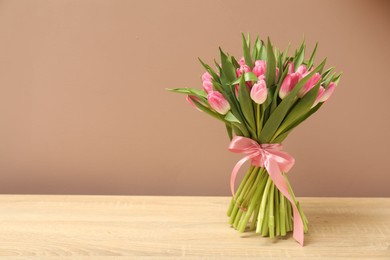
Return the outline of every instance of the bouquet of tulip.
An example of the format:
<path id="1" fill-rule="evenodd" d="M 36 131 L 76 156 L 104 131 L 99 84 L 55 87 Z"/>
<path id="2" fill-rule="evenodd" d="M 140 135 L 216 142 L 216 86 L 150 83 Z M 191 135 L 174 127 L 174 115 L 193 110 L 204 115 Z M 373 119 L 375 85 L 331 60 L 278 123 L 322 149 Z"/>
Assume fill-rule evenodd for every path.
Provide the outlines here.
<path id="1" fill-rule="evenodd" d="M 182 88 L 168 89 L 173 92 L 186 94 L 188 102 L 198 109 L 219 120 L 225 124 L 231 142 L 228 150 L 237 153 L 242 153 L 246 156 L 240 160 L 233 169 L 230 182 L 232 198 L 227 214 L 230 218 L 229 223 L 240 232 L 255 230 L 263 236 L 285 236 L 289 231 L 293 231 L 294 238 L 303 246 L 304 235 L 308 230 L 308 221 L 295 197 L 286 175 L 294 163 L 294 158 L 282 150 L 281 142 L 285 139 L 292 130 L 318 110 L 333 93 L 341 75 L 333 73 L 334 67 L 324 70 L 325 60 L 316 67 L 313 60 L 317 49 L 316 45 L 309 59 L 305 59 L 305 42 L 295 51 L 293 56 L 289 56 L 289 47 L 283 52 L 273 46 L 268 38 L 267 44 L 257 38 L 251 48 L 250 38 L 243 35 L 243 57 L 238 60 L 220 50 L 220 63 L 215 62 L 215 69 L 199 60 L 206 71 L 202 76 L 203 89 Z M 235 180 L 239 169 L 248 159 L 252 163 L 235 193 Z"/>

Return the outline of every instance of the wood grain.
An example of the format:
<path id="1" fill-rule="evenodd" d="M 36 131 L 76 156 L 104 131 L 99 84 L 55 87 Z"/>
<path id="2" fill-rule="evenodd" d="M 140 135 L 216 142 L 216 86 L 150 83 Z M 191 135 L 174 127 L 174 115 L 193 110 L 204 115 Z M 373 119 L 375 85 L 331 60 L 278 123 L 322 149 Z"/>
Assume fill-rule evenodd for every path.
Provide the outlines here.
<path id="1" fill-rule="evenodd" d="M 197 259 L 201 258 L 216 259 L 287 258 L 306 259 L 330 258 L 335 259 L 390 259 L 390 198 L 301 198 L 300 202 L 309 220 L 309 232 L 305 237 L 305 247 L 300 247 L 290 236 L 286 239 L 274 239 L 264 238 L 252 233 L 239 233 L 228 226 L 226 214 L 229 198 L 225 197 L 162 197 L 140 196 L 85 196 L 63 195 L 0 195 L 0 259 L 56 259 L 176 259 L 180 258 Z"/>

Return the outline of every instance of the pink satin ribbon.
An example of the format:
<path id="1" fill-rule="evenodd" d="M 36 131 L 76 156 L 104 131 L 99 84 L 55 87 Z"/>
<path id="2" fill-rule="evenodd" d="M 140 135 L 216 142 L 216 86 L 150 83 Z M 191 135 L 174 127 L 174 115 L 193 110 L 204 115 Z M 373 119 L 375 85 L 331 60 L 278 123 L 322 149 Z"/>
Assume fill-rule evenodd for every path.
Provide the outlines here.
<path id="1" fill-rule="evenodd" d="M 239 161 L 235 166 L 232 171 L 230 184 L 233 197 L 235 196 L 234 186 L 235 188 L 235 180 L 240 168 L 247 160 L 251 160 L 252 165 L 265 168 L 274 184 L 279 190 L 291 203 L 293 211 L 294 223 L 293 237 L 302 247 L 304 243 L 304 231 L 303 222 L 298 210 L 289 192 L 286 180 L 282 174 L 282 172 L 287 172 L 291 169 L 295 162 L 295 160 L 292 156 L 285 152 L 281 151 L 282 147 L 282 144 L 260 144 L 253 140 L 252 139 L 240 136 L 235 136 L 229 146 L 229 150 L 235 153 L 243 153 L 247 155 Z"/>

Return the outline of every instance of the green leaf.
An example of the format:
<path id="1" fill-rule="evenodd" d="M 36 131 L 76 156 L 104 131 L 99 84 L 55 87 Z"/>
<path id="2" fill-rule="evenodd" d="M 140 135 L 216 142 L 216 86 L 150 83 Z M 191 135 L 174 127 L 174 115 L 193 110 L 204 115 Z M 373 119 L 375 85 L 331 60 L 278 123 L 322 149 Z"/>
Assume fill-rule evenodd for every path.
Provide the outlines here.
<path id="1" fill-rule="evenodd" d="M 278 135 L 272 140 L 270 141 L 277 143 L 281 143 L 293 129 L 299 125 L 303 122 L 318 110 L 324 103 L 320 103 L 318 104 L 304 115 L 302 116 L 293 123 L 295 124 L 290 125 L 288 128 L 284 129 L 284 131 Z"/>
<path id="2" fill-rule="evenodd" d="M 236 69 L 240 67 L 240 66 L 236 59 L 232 56 L 230 56 L 230 59 L 232 63 L 235 68 Z"/>
<path id="3" fill-rule="evenodd" d="M 272 113 L 266 122 L 263 128 L 259 139 L 261 143 L 269 143 L 283 120 L 294 103 L 297 95 L 300 90 L 309 79 L 316 73 L 324 67 L 326 60 L 326 58 L 320 65 L 300 81 L 297 84 L 294 88 L 281 102 Z"/>
<path id="4" fill-rule="evenodd" d="M 260 45 L 258 48 L 257 46 L 259 43 L 259 37 L 256 37 L 256 39 L 253 46 L 252 51 L 252 60 L 254 61 L 258 59 L 257 56 L 258 56 L 258 52 L 260 48 Z"/>
<path id="5" fill-rule="evenodd" d="M 244 77 L 246 82 L 249 81 L 253 82 L 257 82 L 258 80 L 257 76 L 252 72 L 247 72 L 249 73 L 244 73 Z M 239 84 L 239 83 L 241 79 L 242 78 L 240 78 L 236 79 L 233 83 L 232 81 L 232 85 L 234 85 Z"/>
<path id="6" fill-rule="evenodd" d="M 236 123 L 241 124 L 241 123 L 230 111 L 225 115 L 224 119 L 229 122 L 232 123 Z"/>
<path id="7" fill-rule="evenodd" d="M 231 125 L 234 132 L 237 136 L 245 136 L 241 130 L 239 129 L 241 128 L 239 128 L 233 124 Z"/>
<path id="8" fill-rule="evenodd" d="M 198 59 L 207 72 L 209 72 L 213 79 L 218 82 L 220 81 L 219 77 L 211 67 L 205 63 L 199 58 Z"/>
<path id="9" fill-rule="evenodd" d="M 221 73 L 221 80 L 222 90 L 224 91 L 220 92 L 225 96 L 229 103 L 230 104 L 232 113 L 237 117 L 239 121 L 244 122 L 244 116 L 242 112 L 239 104 L 236 98 L 234 91 L 235 86 L 230 84 L 227 79 L 225 74 Z M 241 132 L 243 136 L 250 137 L 248 129 L 247 129 L 245 124 L 240 125 L 240 132 Z"/>
<path id="10" fill-rule="evenodd" d="M 226 126 L 226 130 L 228 134 L 229 140 L 231 141 L 233 137 L 233 132 L 232 125 L 228 123 L 226 123 L 225 126 Z"/>
<path id="11" fill-rule="evenodd" d="M 338 76 L 337 74 L 333 80 L 333 82 L 337 85 L 338 85 L 341 77 L 342 73 L 339 73 Z"/>
<path id="12" fill-rule="evenodd" d="M 276 138 L 273 140 L 271 141 L 274 143 L 282 143 L 285 138 L 287 137 L 290 132 L 289 131 L 280 135 Z"/>
<path id="13" fill-rule="evenodd" d="M 275 80 L 276 66 L 276 62 L 272 45 L 271 44 L 270 40 L 268 37 L 267 50 L 267 60 L 266 73 L 265 78 L 266 76 L 266 82 L 267 88 L 271 88 L 274 84 Z"/>
<path id="14" fill-rule="evenodd" d="M 294 59 L 294 69 L 296 70 L 302 63 L 304 59 L 305 53 L 305 42 L 304 39 L 299 50 Z"/>
<path id="15" fill-rule="evenodd" d="M 323 80 L 324 84 L 323 82 L 324 87 L 327 87 L 330 83 L 331 82 L 333 81 L 335 74 L 331 74 L 333 75 L 330 75 L 324 79 Z"/>
<path id="16" fill-rule="evenodd" d="M 266 60 L 267 58 L 267 47 L 266 49 L 265 45 L 263 41 L 260 42 L 262 42 L 259 53 L 260 53 L 260 60 Z"/>
<path id="17" fill-rule="evenodd" d="M 321 81 L 320 83 L 319 81 L 310 91 L 303 96 L 303 98 L 299 99 L 297 103 L 291 110 L 286 117 L 278 129 L 275 135 L 277 136 L 281 133 L 285 132 L 285 129 L 288 129 L 290 125 L 292 125 L 310 110 L 317 96 L 320 86 Z"/>
<path id="18" fill-rule="evenodd" d="M 192 99 L 191 99 L 195 105 L 197 107 L 202 111 L 217 119 L 221 121 L 226 122 L 223 117 L 223 116 L 218 113 L 213 111 L 197 101 L 198 100 Z"/>
<path id="19" fill-rule="evenodd" d="M 248 31 L 247 38 L 246 42 L 249 48 L 250 48 L 250 34 Z"/>
<path id="20" fill-rule="evenodd" d="M 253 66 L 253 65 L 250 52 L 249 45 L 246 39 L 245 38 L 244 34 L 242 34 L 242 39 L 243 51 L 245 62 L 252 70 Z M 249 41 L 249 36 L 248 39 Z"/>
<path id="21" fill-rule="evenodd" d="M 244 116 L 249 125 L 248 130 L 252 133 L 254 133 L 253 129 L 256 129 L 254 112 L 253 108 L 253 104 L 250 95 L 248 88 L 245 83 L 244 76 L 245 75 L 241 75 L 240 79 L 238 95 L 239 97 L 239 103 Z"/>
<path id="22" fill-rule="evenodd" d="M 332 67 L 328 68 L 325 72 L 323 72 L 321 76 L 323 80 L 324 79 L 327 77 L 328 77 L 328 76 L 334 69 L 334 67 Z"/>
<path id="23" fill-rule="evenodd" d="M 310 70 L 314 63 L 314 60 L 318 46 L 318 42 L 317 42 L 313 51 L 309 60 L 307 67 L 308 70 Z"/>
<path id="24" fill-rule="evenodd" d="M 192 95 L 203 98 L 207 98 L 207 93 L 203 90 L 188 88 L 167 88 L 166 90 L 171 92 L 183 94 L 190 95 Z"/>
<path id="25" fill-rule="evenodd" d="M 288 69 L 285 69 L 280 77 L 280 79 L 277 84 L 277 86 L 273 95 L 273 99 L 271 107 L 271 114 L 274 111 L 277 106 L 277 102 L 280 88 L 283 82 L 283 81 L 287 74 L 288 73 Z"/>
<path id="26" fill-rule="evenodd" d="M 229 60 L 227 56 L 222 50 L 223 49 L 219 48 L 220 52 L 222 69 L 223 73 L 224 74 L 225 74 L 227 79 L 229 82 L 233 82 L 236 78 L 236 75 L 235 68 L 231 62 Z"/>
<path id="27" fill-rule="evenodd" d="M 290 42 L 287 47 L 282 56 L 282 66 L 284 64 L 287 58 L 290 47 Z"/>

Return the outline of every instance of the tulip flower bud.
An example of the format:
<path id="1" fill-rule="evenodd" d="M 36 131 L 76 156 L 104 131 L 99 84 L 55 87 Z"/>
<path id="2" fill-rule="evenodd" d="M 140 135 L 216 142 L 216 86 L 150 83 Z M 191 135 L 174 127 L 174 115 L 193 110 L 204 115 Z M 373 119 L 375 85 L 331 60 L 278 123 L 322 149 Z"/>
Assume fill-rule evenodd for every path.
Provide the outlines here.
<path id="1" fill-rule="evenodd" d="M 202 82 L 207 81 L 211 81 L 211 75 L 207 72 L 206 72 L 202 74 Z"/>
<path id="2" fill-rule="evenodd" d="M 241 65 L 240 68 L 237 69 L 236 72 L 237 77 L 240 77 L 244 71 L 246 73 L 251 71 L 250 67 L 246 65 Z"/>
<path id="3" fill-rule="evenodd" d="M 323 86 L 319 86 L 321 87 L 319 88 L 317 96 L 311 108 L 315 107 L 320 101 L 321 103 L 321 99 L 323 95 L 325 92 L 325 88 Z"/>
<path id="4" fill-rule="evenodd" d="M 298 93 L 298 97 L 301 98 L 308 92 L 320 81 L 321 77 L 321 75 L 319 73 L 315 73 L 305 84 L 300 90 Z"/>
<path id="5" fill-rule="evenodd" d="M 264 103 L 265 102 L 267 98 L 268 92 L 266 85 L 266 82 L 263 80 L 259 80 L 258 82 L 254 84 L 251 90 L 250 94 L 251 98 L 255 103 L 260 104 Z"/>
<path id="6" fill-rule="evenodd" d="M 288 67 L 288 74 L 291 74 L 295 72 L 294 69 L 294 63 L 293 62 L 289 62 Z"/>
<path id="7" fill-rule="evenodd" d="M 266 70 L 266 62 L 262 60 L 256 60 L 255 62 L 255 66 L 253 68 L 253 73 L 258 77 L 259 77 L 265 74 Z"/>
<path id="8" fill-rule="evenodd" d="M 213 92 L 213 86 L 211 80 L 207 80 L 203 81 L 203 88 L 206 92 L 207 93 L 211 92 L 212 90 Z"/>
<path id="9" fill-rule="evenodd" d="M 300 65 L 297 70 L 296 73 L 298 73 L 304 76 L 308 71 L 307 72 L 307 67 L 304 65 Z"/>
<path id="10" fill-rule="evenodd" d="M 324 102 L 328 100 L 329 98 L 333 93 L 336 87 L 336 84 L 333 82 L 331 82 L 328 87 L 325 91 L 320 100 L 320 102 Z"/>
<path id="11" fill-rule="evenodd" d="M 279 91 L 279 97 L 282 99 L 288 95 L 292 90 L 301 78 L 301 76 L 297 73 L 293 73 L 291 74 L 287 74 L 287 75 L 284 79 Z"/>
<path id="12" fill-rule="evenodd" d="M 229 103 L 221 93 L 217 91 L 212 91 L 208 93 L 208 101 L 210 105 L 214 110 L 223 115 L 227 114 L 227 113 L 230 109 L 230 105 Z"/>
<path id="13" fill-rule="evenodd" d="M 246 64 L 245 62 L 245 58 L 243 57 L 242 56 L 238 62 L 240 66 L 242 66 Z"/>

